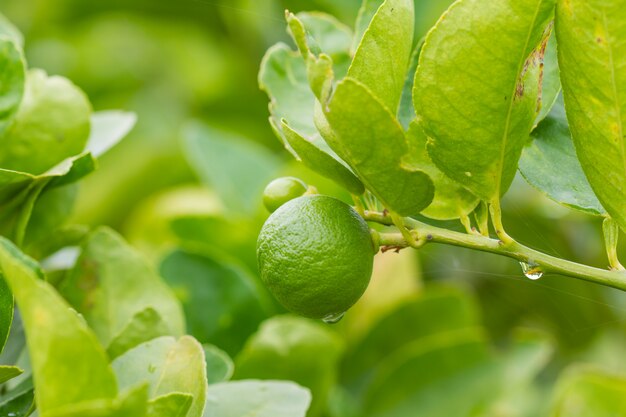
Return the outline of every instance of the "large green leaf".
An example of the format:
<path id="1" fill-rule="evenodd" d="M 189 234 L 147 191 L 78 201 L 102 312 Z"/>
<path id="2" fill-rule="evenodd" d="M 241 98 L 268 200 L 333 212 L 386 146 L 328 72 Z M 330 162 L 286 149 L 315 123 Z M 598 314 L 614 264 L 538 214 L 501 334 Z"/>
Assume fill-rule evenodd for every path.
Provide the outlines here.
<path id="1" fill-rule="evenodd" d="M 186 417 L 201 417 L 206 397 L 206 368 L 202 346 L 193 338 L 189 336 L 184 336 L 177 340 L 172 337 L 161 337 L 135 347 L 113 361 L 113 367 L 121 389 L 127 389 L 142 383 L 149 383 L 149 398 L 153 399 L 173 393 L 189 394 L 193 396 L 192 404 Z"/>
<path id="2" fill-rule="evenodd" d="M 202 342 L 209 342 L 215 344 L 232 355 L 240 350 L 248 336 L 253 333 L 259 324 L 268 314 L 252 277 L 241 268 L 227 262 L 221 262 L 219 258 L 183 250 L 176 250 L 167 256 L 162 262 L 160 269 L 162 275 L 182 302 L 187 320 L 189 333 Z"/>
<path id="3" fill-rule="evenodd" d="M 508 188 L 514 177 L 522 148 L 533 126 L 538 110 L 538 99 L 543 47 L 549 33 L 546 29 L 553 14 L 554 0 L 458 0 L 448 11 L 429 34 L 422 50 L 414 87 L 414 101 L 417 114 L 421 116 L 421 124 L 430 139 L 428 150 L 433 161 L 445 174 L 463 185 L 483 200 L 492 201 L 499 198 Z"/>
<path id="4" fill-rule="evenodd" d="M 130 349 L 142 343 L 161 336 L 166 336 L 171 333 L 167 322 L 153 307 L 148 307 L 133 315 L 129 321 L 119 333 L 109 343 L 107 349 L 110 358 L 116 358 Z"/>
<path id="5" fill-rule="evenodd" d="M 215 129 L 199 123 L 192 123 L 184 130 L 184 149 L 188 160 L 202 181 L 216 191 L 220 197 L 229 215 L 240 215 L 249 216 L 260 210 L 262 193 L 266 185 L 277 173 L 281 163 L 270 152 L 257 144 L 231 133 Z"/>
<path id="6" fill-rule="evenodd" d="M 0 267 L 6 280 L 13 291 L 25 328 L 34 378 L 37 382 L 36 399 L 41 416 L 45 416 L 57 409 L 87 401 L 113 399 L 117 393 L 115 377 L 110 367 L 104 350 L 83 319 L 78 316 L 51 286 L 42 279 L 42 274 L 35 262 L 21 253 L 11 242 L 3 238 L 0 241 Z"/>
<path id="7" fill-rule="evenodd" d="M 402 165 L 402 159 L 407 153 L 409 149 L 402 127 L 391 112 L 362 84 L 352 78 L 345 78 L 337 86 L 331 101 L 316 113 L 316 124 L 322 135 L 337 154 L 349 164 L 366 186 L 387 208 L 403 216 L 416 215 L 431 203 L 434 192 L 433 183 L 425 172 Z"/>
<path id="8" fill-rule="evenodd" d="M 621 0 L 559 0 L 557 6 L 556 33 L 559 46 L 558 51 L 566 110 L 577 154 L 587 178 L 603 207 L 619 223 L 622 230 L 626 230 L 626 133 L 623 126 L 626 122 L 626 43 L 622 42 L 626 34 L 626 8 Z"/>
<path id="9" fill-rule="evenodd" d="M 429 156 L 426 148 L 428 139 L 419 124 L 416 121 L 411 124 L 407 133 L 407 138 L 410 150 L 404 160 L 405 166 L 410 166 L 423 171 L 430 176 L 435 188 L 433 200 L 427 208 L 422 211 L 423 215 L 432 219 L 443 220 L 455 219 L 467 215 L 473 211 L 479 202 L 478 198 L 462 186 L 451 179 L 438 169 Z"/>
<path id="10" fill-rule="evenodd" d="M 241 417 L 245 416 L 266 417 L 304 417 L 311 401 L 311 395 L 309 391 L 293 383 L 273 381 L 252 381 L 239 381 L 216 384 L 209 387 L 207 394 L 207 402 L 203 417 Z"/>
<path id="11" fill-rule="evenodd" d="M 0 76 L 0 137 L 1 137 L 17 111 L 23 97 L 25 86 L 25 64 L 21 50 L 11 38 L 7 37 L 5 31 L 0 31 L 0 66 L 2 69 Z M 4 29 L 7 26 L 1 25 Z M 0 16 L 4 20 L 4 16 Z"/>
<path id="12" fill-rule="evenodd" d="M 380 319 L 359 342 L 346 353 L 342 368 L 342 379 L 354 386 L 362 386 L 377 368 L 377 365 L 391 353 L 409 343 L 435 334 L 471 328 L 478 326 L 478 319 L 477 306 L 473 303 L 471 298 L 459 291 L 449 288 L 439 288 L 435 287 L 418 296 L 406 300 L 398 304 L 394 310 Z"/>
<path id="13" fill-rule="evenodd" d="M 287 316 L 279 316 L 268 320 L 262 324 L 258 332 L 247 343 L 245 347 L 235 360 L 235 379 L 249 379 L 253 378 L 268 379 L 283 379 L 293 381 L 310 389 L 313 396 L 309 417 L 321 415 L 327 400 L 329 391 L 336 381 L 336 368 L 343 349 L 341 341 L 335 334 L 321 324 L 314 323 L 308 320 L 297 317 Z M 271 367 L 266 366 L 271 363 Z"/>
<path id="14" fill-rule="evenodd" d="M 0 151 L 0 164 L 1 168 L 37 174 L 41 174 L 65 159 L 78 154 L 84 149 L 88 139 L 90 127 L 91 106 L 85 94 L 68 80 L 58 76 L 48 77 L 43 70 L 29 70 L 23 98 L 14 121 L 6 131 L 2 140 L 3 145 Z"/>
<path id="15" fill-rule="evenodd" d="M 580 165 L 571 137 L 562 101 L 559 101 L 552 109 L 550 113 L 537 127 L 531 134 L 531 140 L 524 148 L 519 165 L 519 169 L 524 178 L 533 186 L 553 200 L 566 206 L 592 214 L 603 215 L 605 211 L 595 195 Z"/>
<path id="16" fill-rule="evenodd" d="M 483 336 L 477 330 L 467 329 L 461 331 L 438 334 L 424 340 L 417 341 L 390 355 L 381 366 L 371 385 L 365 398 L 365 407 L 371 416 L 399 417 L 409 415 L 426 415 L 430 417 L 449 416 L 470 417 L 470 411 L 484 404 L 491 398 L 497 385 L 497 369 L 493 366 L 488 366 L 490 359 L 490 353 Z M 449 401 L 439 401 L 444 392 Z"/>
<path id="17" fill-rule="evenodd" d="M 626 379 L 620 376 L 611 374 L 598 370 L 582 368 L 575 368 L 567 371 L 565 375 L 559 381 L 551 417 L 619 417 L 626 415 L 626 407 L 623 400 L 626 395 Z"/>
<path id="18" fill-rule="evenodd" d="M 348 73 L 348 77 L 358 81 L 369 89 L 392 114 L 396 114 L 404 85 L 405 77 L 413 45 L 414 23 L 414 5 L 413 0 L 385 0 L 376 12 L 361 39 Z"/>
<path id="19" fill-rule="evenodd" d="M 70 271 L 60 290 L 73 307 L 84 316 L 105 347 L 124 331 L 137 314 L 150 307 L 164 320 L 169 335 L 179 336 L 183 334 L 185 328 L 182 308 L 175 296 L 145 259 L 125 242 L 118 234 L 107 228 L 99 228 L 90 234 L 82 246 L 82 251 L 74 269 Z"/>
<path id="20" fill-rule="evenodd" d="M 14 41 L 17 46 L 23 47 L 24 40 L 23 36 L 17 27 L 7 19 L 4 15 L 0 13 L 0 36 L 5 36 L 9 38 Z"/>

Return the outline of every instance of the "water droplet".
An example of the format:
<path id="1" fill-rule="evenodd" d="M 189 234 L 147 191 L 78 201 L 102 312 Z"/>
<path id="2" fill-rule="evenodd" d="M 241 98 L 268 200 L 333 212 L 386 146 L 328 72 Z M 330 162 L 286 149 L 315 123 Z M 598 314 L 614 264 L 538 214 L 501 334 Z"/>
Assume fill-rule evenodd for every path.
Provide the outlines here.
<path id="1" fill-rule="evenodd" d="M 329 324 L 333 324 L 337 323 L 345 316 L 345 312 L 340 312 L 342 313 L 330 314 L 328 315 L 322 319 L 325 323 Z"/>
<path id="2" fill-rule="evenodd" d="M 543 271 L 541 270 L 540 266 L 531 261 L 528 263 L 524 262 L 520 262 L 521 267 L 523 272 L 526 277 L 532 280 L 536 280 L 540 279 L 543 275 Z"/>

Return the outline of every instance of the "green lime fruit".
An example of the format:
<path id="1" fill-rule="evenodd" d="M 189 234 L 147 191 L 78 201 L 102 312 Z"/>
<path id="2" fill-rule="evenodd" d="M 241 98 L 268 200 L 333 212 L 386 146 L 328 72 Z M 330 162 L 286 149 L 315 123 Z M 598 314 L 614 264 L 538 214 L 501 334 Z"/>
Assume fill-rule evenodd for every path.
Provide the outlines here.
<path id="1" fill-rule="evenodd" d="M 284 307 L 293 312 L 310 318 L 325 319 L 330 322 L 348 309 L 362 296 L 370 280 L 373 265 L 374 247 L 368 226 L 355 210 L 348 205 L 332 197 L 317 195 L 307 195 L 292 200 L 283 205 L 268 218 L 259 235 L 257 246 L 257 258 L 262 281 Z"/>
<path id="2" fill-rule="evenodd" d="M 287 202 L 303 195 L 307 192 L 308 187 L 304 182 L 297 178 L 293 177 L 281 177 L 270 182 L 265 189 L 263 195 L 263 203 L 267 209 L 272 213 Z"/>

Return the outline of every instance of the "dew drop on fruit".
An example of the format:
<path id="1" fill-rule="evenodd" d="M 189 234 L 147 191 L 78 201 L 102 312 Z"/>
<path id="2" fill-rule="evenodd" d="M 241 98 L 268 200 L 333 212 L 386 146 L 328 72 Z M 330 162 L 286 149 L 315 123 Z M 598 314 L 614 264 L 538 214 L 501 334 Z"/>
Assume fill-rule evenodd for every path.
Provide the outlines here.
<path id="1" fill-rule="evenodd" d="M 539 266 L 539 265 L 532 263 L 520 262 L 521 267 L 523 272 L 526 277 L 532 280 L 536 280 L 540 279 L 543 275 L 543 272 Z"/>
<path id="2" fill-rule="evenodd" d="M 345 312 L 341 312 L 341 313 L 334 314 L 330 314 L 325 317 L 322 319 L 325 323 L 329 324 L 333 324 L 337 323 L 345 316 Z"/>

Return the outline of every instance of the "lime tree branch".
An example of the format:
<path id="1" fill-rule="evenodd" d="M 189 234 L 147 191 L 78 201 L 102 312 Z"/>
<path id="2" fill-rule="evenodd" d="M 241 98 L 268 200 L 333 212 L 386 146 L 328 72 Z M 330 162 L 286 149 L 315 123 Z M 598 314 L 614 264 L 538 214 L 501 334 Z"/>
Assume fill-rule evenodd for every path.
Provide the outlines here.
<path id="1" fill-rule="evenodd" d="M 604 285 L 626 291 L 626 273 L 622 271 L 614 271 L 597 268 L 577 263 L 551 256 L 523 245 L 513 240 L 506 243 L 500 240 L 490 238 L 482 235 L 461 233 L 429 225 L 411 218 L 403 218 L 404 226 L 414 234 L 416 240 L 425 243 L 442 243 L 496 254 L 504 256 L 539 267 L 545 273 L 554 273 Z M 381 247 L 403 248 L 411 246 L 401 233 L 379 233 L 379 243 Z M 393 226 L 394 222 L 389 215 L 377 212 L 365 211 L 363 216 L 367 221 L 389 226 Z"/>

